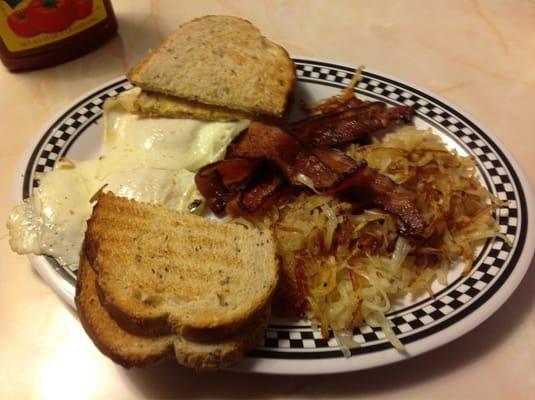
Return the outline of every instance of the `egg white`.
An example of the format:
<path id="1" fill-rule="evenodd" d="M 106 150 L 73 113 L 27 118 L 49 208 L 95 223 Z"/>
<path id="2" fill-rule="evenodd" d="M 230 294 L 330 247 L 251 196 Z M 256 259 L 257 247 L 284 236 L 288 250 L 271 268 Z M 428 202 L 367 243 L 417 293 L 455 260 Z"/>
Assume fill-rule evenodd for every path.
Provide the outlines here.
<path id="1" fill-rule="evenodd" d="M 61 160 L 57 162 L 55 168 L 41 177 L 39 187 L 35 189 L 33 195 L 11 211 L 7 225 L 10 233 L 10 244 L 13 250 L 21 254 L 41 254 L 53 256 L 59 263 L 74 270 L 78 266 L 80 250 L 86 228 L 86 222 L 92 211 L 91 197 L 105 185 L 105 190 L 134 200 L 163 205 L 171 209 L 184 212 L 202 212 L 204 200 L 194 184 L 194 173 L 204 165 L 224 158 L 227 146 L 248 125 L 249 121 L 227 122 L 207 122 L 184 119 L 158 118 L 143 118 L 128 112 L 129 106 L 138 92 L 134 90 L 122 94 L 116 98 L 108 99 L 104 107 L 104 131 L 101 156 L 96 160 L 79 161 Z"/>

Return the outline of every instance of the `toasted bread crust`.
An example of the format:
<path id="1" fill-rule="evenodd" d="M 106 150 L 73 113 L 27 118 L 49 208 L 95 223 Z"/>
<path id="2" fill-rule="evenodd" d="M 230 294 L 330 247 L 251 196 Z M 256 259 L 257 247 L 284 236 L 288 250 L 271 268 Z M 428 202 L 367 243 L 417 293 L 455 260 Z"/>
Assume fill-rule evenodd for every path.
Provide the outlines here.
<path id="1" fill-rule="evenodd" d="M 202 371 L 212 370 L 229 366 L 239 361 L 244 355 L 248 351 L 258 343 L 268 323 L 270 311 L 269 306 L 265 307 L 260 315 L 239 333 L 230 338 L 210 343 L 202 343 L 189 340 L 176 335 L 169 335 L 157 337 L 145 337 L 132 334 L 122 329 L 110 316 L 100 303 L 96 290 L 96 274 L 88 262 L 87 258 L 82 252 L 76 288 L 75 302 L 82 325 L 98 349 L 115 362 L 127 368 L 134 367 L 141 367 L 161 360 L 175 357 L 178 363 Z"/>
<path id="2" fill-rule="evenodd" d="M 86 257 L 82 255 L 80 261 L 76 287 L 75 302 L 79 317 L 83 327 L 98 349 L 115 362 L 127 368 L 134 367 L 141 367 L 173 356 L 174 348 L 174 335 L 156 338 L 146 338 L 127 333 L 114 322 L 100 303 L 96 291 L 96 273 L 91 267 Z"/>
<path id="3" fill-rule="evenodd" d="M 228 367 L 240 361 L 248 351 L 252 350 L 261 340 L 268 325 L 271 312 L 271 308 L 269 304 L 262 309 L 257 318 L 243 327 L 241 331 L 230 337 L 219 340 L 216 344 L 198 341 L 194 341 L 183 338 L 174 342 L 175 356 L 178 362 L 183 365 L 192 367 L 199 371 L 209 371 Z"/>
<path id="4" fill-rule="evenodd" d="M 258 29 L 248 21 L 237 17 L 212 15 L 198 18 L 184 24 L 151 54 L 130 70 L 127 74 L 129 80 L 144 90 L 166 94 L 187 100 L 239 110 L 248 113 L 281 117 L 286 107 L 289 95 L 295 85 L 295 69 L 293 63 L 285 49 L 263 37 Z"/>
<path id="5" fill-rule="evenodd" d="M 125 330 L 140 335 L 160 335 L 176 333 L 187 338 L 200 338 L 204 340 L 231 336 L 250 321 L 256 318 L 273 295 L 278 278 L 278 266 L 274 254 L 274 243 L 269 232 L 259 234 L 233 224 L 224 224 L 195 216 L 182 216 L 161 207 L 139 203 L 115 196 L 109 193 L 102 193 L 88 223 L 84 248 L 90 263 L 97 272 L 97 291 L 101 302 L 111 316 Z M 211 249 L 209 254 L 201 251 L 201 246 Z M 153 226 L 147 226 L 145 221 L 155 221 Z M 177 279 L 183 275 L 188 279 Z M 137 247 L 138 253 L 131 251 Z M 171 256 L 163 257 L 164 252 Z"/>

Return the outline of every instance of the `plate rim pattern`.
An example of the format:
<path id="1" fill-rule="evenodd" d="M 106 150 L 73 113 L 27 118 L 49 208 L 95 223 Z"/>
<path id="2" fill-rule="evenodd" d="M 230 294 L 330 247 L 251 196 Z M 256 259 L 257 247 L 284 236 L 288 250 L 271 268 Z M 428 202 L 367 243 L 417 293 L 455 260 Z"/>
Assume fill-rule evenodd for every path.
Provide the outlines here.
<path id="1" fill-rule="evenodd" d="M 509 202 L 511 207 L 497 211 L 496 215 L 503 233 L 515 241 L 509 250 L 501 238 L 488 240 L 468 276 L 458 278 L 435 293 L 435 299 L 428 298 L 387 314 L 396 334 L 407 347 L 450 329 L 463 320 L 470 318 L 498 292 L 517 269 L 520 256 L 525 256 L 525 247 L 528 228 L 532 231 L 533 222 L 528 220 L 528 200 L 532 196 L 521 172 L 516 170 L 495 139 L 456 106 L 415 86 L 370 70 L 365 70 L 356 88 L 356 93 L 392 104 L 406 104 L 414 106 L 417 116 L 454 140 L 476 159 L 479 171 L 489 189 L 500 198 Z M 330 339 L 323 339 L 319 333 L 303 322 L 286 325 L 269 324 L 263 344 L 249 353 L 247 362 L 243 368 L 263 372 L 276 372 L 274 366 L 285 373 L 298 373 L 289 368 L 280 369 L 280 361 L 309 362 L 317 360 L 321 363 L 311 370 L 315 373 L 322 372 L 355 370 L 397 361 L 404 358 L 395 352 L 380 329 L 367 326 L 355 328 L 354 337 L 364 344 L 351 350 L 353 363 L 334 364 L 344 358 L 331 334 Z M 51 170 L 56 160 L 67 153 L 74 142 L 101 115 L 103 100 L 133 87 L 123 76 L 84 96 L 48 125 L 26 163 L 21 188 L 22 199 L 28 197 L 37 185 L 39 173 Z M 299 57 L 293 59 L 296 66 L 298 82 L 341 88 L 348 84 L 355 70 L 352 66 Z M 75 276 L 71 271 L 61 267 L 50 257 L 34 257 L 30 258 L 36 269 L 51 269 L 74 288 Z M 462 333 L 455 331 L 444 342 L 450 341 L 476 326 L 493 313 L 495 309 Z M 368 358 L 382 351 L 386 356 L 375 360 Z M 527 270 L 527 266 L 520 270 L 516 285 Z M 503 303 L 517 285 L 513 286 L 499 303 Z M 444 343 L 439 343 L 418 351 L 412 356 Z M 354 360 L 367 356 L 366 361 L 360 364 Z M 251 360 L 261 361 L 258 365 L 251 364 Z M 527 251 L 533 253 L 533 245 Z"/>

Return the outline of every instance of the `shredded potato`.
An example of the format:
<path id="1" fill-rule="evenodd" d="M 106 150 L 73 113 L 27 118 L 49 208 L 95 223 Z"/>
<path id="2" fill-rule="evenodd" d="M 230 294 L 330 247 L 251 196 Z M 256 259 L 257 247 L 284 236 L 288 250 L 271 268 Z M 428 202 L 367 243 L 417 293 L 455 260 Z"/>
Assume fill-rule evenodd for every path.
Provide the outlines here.
<path id="1" fill-rule="evenodd" d="M 355 96 L 354 89 L 360 79 L 364 66 L 360 66 L 360 67 L 356 69 L 355 73 L 348 86 L 341 90 L 338 94 L 321 100 L 309 106 L 305 107 L 310 115 L 319 114 L 325 113 L 331 111 L 336 110 L 339 105 L 346 103 L 350 99 L 351 99 Z"/>
<path id="2" fill-rule="evenodd" d="M 411 125 L 366 145 L 351 145 L 346 152 L 356 160 L 365 159 L 371 167 L 418 194 L 416 204 L 424 220 L 425 230 L 421 239 L 407 238 L 399 234 L 397 217 L 375 208 L 363 210 L 330 196 L 314 193 L 300 194 L 294 202 L 273 209 L 261 220 L 252 221 L 257 225 L 272 227 L 277 243 L 277 252 L 281 262 L 282 279 L 275 304 L 288 308 L 319 325 L 324 336 L 332 329 L 345 355 L 349 354 L 347 347 L 355 346 L 348 334 L 354 326 L 365 323 L 373 327 L 381 327 L 385 335 L 397 349 L 403 349 L 403 345 L 396 337 L 385 317 L 396 297 L 409 293 L 418 294 L 426 290 L 432 295 L 430 284 L 435 278 L 444 285 L 449 267 L 458 260 L 465 263 L 464 273 L 470 271 L 476 246 L 484 240 L 498 236 L 498 228 L 491 212 L 502 204 L 477 181 L 475 164 L 471 158 L 460 156 L 448 150 L 440 138 L 429 131 L 419 131 Z"/>

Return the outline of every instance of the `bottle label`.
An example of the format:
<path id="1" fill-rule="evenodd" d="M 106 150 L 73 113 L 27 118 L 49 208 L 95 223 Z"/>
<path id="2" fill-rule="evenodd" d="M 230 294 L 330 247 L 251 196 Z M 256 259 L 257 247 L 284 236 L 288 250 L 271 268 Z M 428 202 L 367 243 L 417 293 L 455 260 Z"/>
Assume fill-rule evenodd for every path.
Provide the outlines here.
<path id="1" fill-rule="evenodd" d="M 89 28 L 106 19 L 107 15 L 103 0 L 0 0 L 0 37 L 10 52 L 17 52 L 44 46 L 76 34 Z"/>

